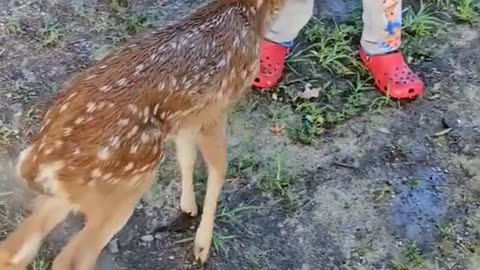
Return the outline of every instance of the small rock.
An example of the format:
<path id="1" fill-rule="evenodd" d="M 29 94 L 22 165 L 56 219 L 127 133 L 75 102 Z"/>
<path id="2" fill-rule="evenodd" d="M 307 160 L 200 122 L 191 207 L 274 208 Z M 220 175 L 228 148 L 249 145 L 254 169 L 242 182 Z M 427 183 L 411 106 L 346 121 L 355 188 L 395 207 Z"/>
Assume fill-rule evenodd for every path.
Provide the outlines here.
<path id="1" fill-rule="evenodd" d="M 173 261 L 175 258 L 173 255 L 171 256 L 169 256 L 168 259 Z"/>
<path id="2" fill-rule="evenodd" d="M 142 240 L 140 241 L 147 242 L 152 242 L 154 240 L 154 236 L 152 235 L 145 235 L 140 238 Z"/>
<path id="3" fill-rule="evenodd" d="M 116 238 L 114 239 L 113 240 L 109 242 L 108 249 L 110 253 L 115 254 L 119 252 L 119 248 L 118 239 Z"/>
<path id="4" fill-rule="evenodd" d="M 442 120 L 443 125 L 447 128 L 451 128 L 454 129 L 463 127 L 466 123 L 466 120 L 459 115 L 458 113 L 454 112 L 446 112 Z"/>

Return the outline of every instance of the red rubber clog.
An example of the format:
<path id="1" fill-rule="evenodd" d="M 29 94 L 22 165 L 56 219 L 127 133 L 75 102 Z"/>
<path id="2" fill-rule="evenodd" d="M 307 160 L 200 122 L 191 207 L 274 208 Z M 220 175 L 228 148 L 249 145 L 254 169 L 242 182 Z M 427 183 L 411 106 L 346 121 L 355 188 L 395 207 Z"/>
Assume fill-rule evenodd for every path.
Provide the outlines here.
<path id="1" fill-rule="evenodd" d="M 383 55 L 379 55 L 369 56 L 361 47 L 360 52 L 360 58 L 364 64 L 371 73 L 375 80 L 375 84 L 381 91 L 394 99 L 414 99 L 421 95 L 424 91 L 424 84 L 420 77 L 413 72 L 407 65 L 401 52 L 399 51 Z"/>

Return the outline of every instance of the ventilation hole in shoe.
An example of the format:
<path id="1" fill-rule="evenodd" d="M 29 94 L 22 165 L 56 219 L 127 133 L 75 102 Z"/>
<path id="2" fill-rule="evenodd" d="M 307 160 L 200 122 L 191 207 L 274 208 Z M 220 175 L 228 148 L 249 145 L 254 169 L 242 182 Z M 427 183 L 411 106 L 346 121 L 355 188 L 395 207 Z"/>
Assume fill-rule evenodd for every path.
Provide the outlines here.
<path id="1" fill-rule="evenodd" d="M 402 74 L 405 74 L 405 71 L 402 71 Z"/>
<path id="2" fill-rule="evenodd" d="M 261 59 L 260 62 L 261 63 L 265 62 Z"/>
<path id="3" fill-rule="evenodd" d="M 256 77 L 258 78 L 255 78 L 255 82 L 258 83 L 260 82 L 260 78 Z"/>
<path id="4" fill-rule="evenodd" d="M 269 60 L 271 58 L 267 56 L 266 55 L 266 59 Z"/>
<path id="5" fill-rule="evenodd" d="M 415 90 L 411 88 L 411 89 L 408 90 L 408 91 L 410 94 L 415 92 Z"/>
<path id="6" fill-rule="evenodd" d="M 388 90 L 387 86 L 385 86 L 384 89 L 385 92 L 389 91 Z"/>
<path id="7" fill-rule="evenodd" d="M 398 67 L 394 68 L 398 71 L 400 69 Z"/>
<path id="8" fill-rule="evenodd" d="M 394 72 L 394 76 L 397 77 L 400 75 L 396 73 L 395 74 Z M 387 73 L 384 74 L 387 75 Z"/>
<path id="9" fill-rule="evenodd" d="M 269 63 L 268 66 L 271 67 L 273 65 Z"/>

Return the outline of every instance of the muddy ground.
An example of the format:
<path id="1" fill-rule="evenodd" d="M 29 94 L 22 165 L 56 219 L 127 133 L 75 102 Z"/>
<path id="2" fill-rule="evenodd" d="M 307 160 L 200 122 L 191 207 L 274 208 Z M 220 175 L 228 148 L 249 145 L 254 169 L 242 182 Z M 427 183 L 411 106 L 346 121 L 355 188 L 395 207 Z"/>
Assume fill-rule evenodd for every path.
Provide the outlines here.
<path id="1" fill-rule="evenodd" d="M 221 200 L 211 257 L 205 269 L 296 269 L 301 270 L 336 269 L 480 269 L 480 48 L 479 2 L 459 1 L 425 1 L 426 7 L 414 1 L 406 4 L 405 51 L 412 66 L 426 82 L 427 90 L 423 97 L 415 101 L 398 103 L 390 101 L 371 87 L 371 80 L 358 63 L 356 52 L 360 29 L 358 2 L 319 1 L 316 15 L 321 21 L 313 20 L 302 36 L 299 48 L 289 61 L 289 71 L 284 82 L 275 93 L 250 93 L 230 117 L 230 163 L 229 176 Z M 0 238 L 4 237 L 23 217 L 24 193 L 15 183 L 12 168 L 17 154 L 37 128 L 42 112 L 41 104 L 58 91 L 69 76 L 96 62 L 129 39 L 182 16 L 203 2 L 158 0 L 127 1 L 67 0 L 0 0 L 0 144 L 2 148 L 0 187 Z M 179 176 L 171 156 L 162 167 L 158 182 L 138 206 L 134 216 L 104 251 L 98 269 L 202 269 L 193 262 L 192 246 L 195 224 L 183 230 L 152 233 L 154 228 L 168 225 L 179 213 Z M 81 221 L 73 218 L 54 232 L 32 269 L 46 270 L 51 257 L 66 239 L 67 233 L 79 228 Z M 202 200 L 205 181 L 205 170 L 199 164 L 197 172 L 198 194 Z M 306 87 L 314 90 L 313 98 L 297 97 Z M 335 56 L 340 56 L 339 65 L 327 62 Z"/>

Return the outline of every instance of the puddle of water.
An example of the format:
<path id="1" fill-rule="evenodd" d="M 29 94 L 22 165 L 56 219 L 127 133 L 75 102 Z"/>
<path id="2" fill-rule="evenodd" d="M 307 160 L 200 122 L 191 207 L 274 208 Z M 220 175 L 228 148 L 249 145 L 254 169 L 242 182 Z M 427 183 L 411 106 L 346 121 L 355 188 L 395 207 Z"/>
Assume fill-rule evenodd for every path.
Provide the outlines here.
<path id="1" fill-rule="evenodd" d="M 397 191 L 397 195 L 392 204 L 390 210 L 391 224 L 395 233 L 404 238 L 416 243 L 418 247 L 424 250 L 428 250 L 432 242 L 436 242 L 437 230 L 436 225 L 441 223 L 447 211 L 447 195 L 439 187 L 445 184 L 446 178 L 444 174 L 430 169 L 425 169 L 415 173 L 413 177 L 407 179 L 400 177 L 396 177 L 393 183 Z"/>

